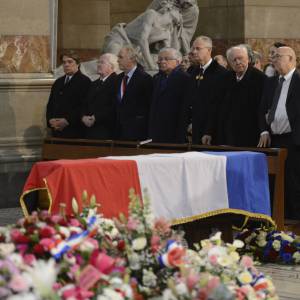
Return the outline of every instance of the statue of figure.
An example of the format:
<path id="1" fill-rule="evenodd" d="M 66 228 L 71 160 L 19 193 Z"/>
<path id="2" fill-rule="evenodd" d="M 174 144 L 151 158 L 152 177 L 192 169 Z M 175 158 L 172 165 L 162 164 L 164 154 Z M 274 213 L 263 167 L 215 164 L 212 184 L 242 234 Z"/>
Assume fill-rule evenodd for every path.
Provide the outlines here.
<path id="1" fill-rule="evenodd" d="M 197 25 L 199 10 L 195 0 L 154 0 L 143 14 L 140 15 L 128 24 L 120 23 L 113 27 L 111 32 L 106 37 L 104 43 L 103 52 L 118 54 L 119 50 L 126 44 L 133 46 L 139 51 L 141 58 L 141 63 L 148 69 L 157 69 L 153 56 L 163 47 L 172 47 L 180 51 L 186 55 L 189 51 L 189 45 Z"/>

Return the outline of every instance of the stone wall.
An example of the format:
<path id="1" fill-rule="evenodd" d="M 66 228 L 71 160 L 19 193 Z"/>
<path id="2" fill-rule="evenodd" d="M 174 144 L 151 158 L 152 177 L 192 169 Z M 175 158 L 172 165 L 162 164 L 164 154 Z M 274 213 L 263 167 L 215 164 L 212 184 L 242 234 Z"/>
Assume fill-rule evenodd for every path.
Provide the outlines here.
<path id="1" fill-rule="evenodd" d="M 72 49 L 77 51 L 83 61 L 90 60 L 98 57 L 103 44 L 104 37 L 110 30 L 110 6 L 111 4 L 109 0 L 60 0 L 58 10 L 58 58 L 64 49 Z M 57 64 L 60 64 L 59 59 Z"/>
<path id="2" fill-rule="evenodd" d="M 56 19 L 56 0 L 1 0 L 0 5 L 1 34 L 0 39 L 0 166 L 0 208 L 5 207 L 16 206 L 26 177 L 33 162 L 40 160 L 42 139 L 45 135 L 45 109 L 53 79 L 51 72 L 53 67 L 56 55 L 56 39 L 55 35 Z"/>

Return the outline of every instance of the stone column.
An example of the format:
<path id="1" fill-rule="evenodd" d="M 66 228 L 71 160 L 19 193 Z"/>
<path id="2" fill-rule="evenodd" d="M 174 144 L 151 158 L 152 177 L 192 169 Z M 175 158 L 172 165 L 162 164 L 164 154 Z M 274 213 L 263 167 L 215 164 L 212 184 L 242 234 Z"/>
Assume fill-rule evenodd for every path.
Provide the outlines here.
<path id="1" fill-rule="evenodd" d="M 52 72 L 56 59 L 56 20 L 57 0 L 1 0 L 0 5 L 1 34 L 0 39 L 0 166 L 0 207 L 10 207 L 16 205 L 25 179 L 32 163 L 40 159 L 41 146 L 42 140 L 45 135 L 45 109 L 53 79 Z"/>

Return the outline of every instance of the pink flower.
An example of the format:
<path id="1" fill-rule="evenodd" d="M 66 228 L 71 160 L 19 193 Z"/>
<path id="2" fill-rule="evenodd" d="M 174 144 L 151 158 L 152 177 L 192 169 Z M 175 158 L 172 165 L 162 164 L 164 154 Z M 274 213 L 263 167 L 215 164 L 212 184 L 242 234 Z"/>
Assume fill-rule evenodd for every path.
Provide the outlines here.
<path id="1" fill-rule="evenodd" d="M 171 231 L 170 225 L 171 226 L 170 222 L 169 222 L 163 218 L 158 218 L 160 219 L 155 220 L 154 226 L 154 230 L 159 233 L 157 234 L 164 235 L 168 235 Z"/>
<path id="2" fill-rule="evenodd" d="M 49 250 L 55 245 L 55 243 L 52 239 L 48 238 L 43 238 L 42 240 L 41 238 L 40 244 L 43 248 L 43 249 L 48 251 Z"/>
<path id="3" fill-rule="evenodd" d="M 18 244 L 17 246 L 16 244 L 16 249 L 22 254 L 23 254 L 28 250 L 29 246 L 26 244 Z"/>
<path id="4" fill-rule="evenodd" d="M 62 295 L 63 299 L 69 299 L 84 300 L 88 299 L 94 296 L 94 293 L 92 292 L 79 287 L 73 287 L 75 288 L 71 288 L 64 291 Z"/>
<path id="5" fill-rule="evenodd" d="M 29 286 L 25 279 L 19 274 L 15 274 L 12 278 L 10 282 L 9 281 L 9 286 L 12 290 L 16 292 L 20 292 L 27 291 L 29 287 Z"/>
<path id="6" fill-rule="evenodd" d="M 23 257 L 23 259 L 25 263 L 25 264 L 30 265 L 32 265 L 36 260 L 35 256 L 32 254 L 25 254 Z"/>
<path id="7" fill-rule="evenodd" d="M 69 220 L 70 227 L 71 226 L 78 227 L 82 227 L 81 224 L 77 219 L 73 218 Z"/>
<path id="8" fill-rule="evenodd" d="M 127 225 L 127 228 L 132 231 L 137 229 L 137 228 L 139 224 L 139 223 L 138 221 L 133 219 L 134 218 L 129 217 Z"/>
<path id="9" fill-rule="evenodd" d="M 151 238 L 151 249 L 153 253 L 156 253 L 159 249 L 161 245 L 160 243 L 161 241 L 159 236 L 155 235 L 154 234 Z"/>
<path id="10" fill-rule="evenodd" d="M 186 281 L 187 286 L 191 291 L 197 283 L 198 283 L 200 278 L 198 274 L 192 273 L 190 273 L 187 278 Z"/>
<path id="11" fill-rule="evenodd" d="M 97 251 L 99 250 L 94 250 L 90 258 L 90 264 L 97 268 L 99 271 L 105 274 L 110 274 L 114 268 L 115 264 L 115 259 L 109 256 L 104 253 Z"/>
<path id="12" fill-rule="evenodd" d="M 208 258 L 210 263 L 213 265 L 217 265 L 218 261 L 218 256 L 216 255 L 210 255 Z"/>
<path id="13" fill-rule="evenodd" d="M 253 266 L 253 261 L 251 257 L 245 255 L 245 256 L 242 257 L 241 261 L 241 265 L 245 267 L 246 268 L 252 268 Z"/>
<path id="14" fill-rule="evenodd" d="M 208 281 L 207 286 L 208 290 L 210 290 L 210 291 L 215 289 L 220 283 L 220 278 L 218 277 L 213 277 Z"/>

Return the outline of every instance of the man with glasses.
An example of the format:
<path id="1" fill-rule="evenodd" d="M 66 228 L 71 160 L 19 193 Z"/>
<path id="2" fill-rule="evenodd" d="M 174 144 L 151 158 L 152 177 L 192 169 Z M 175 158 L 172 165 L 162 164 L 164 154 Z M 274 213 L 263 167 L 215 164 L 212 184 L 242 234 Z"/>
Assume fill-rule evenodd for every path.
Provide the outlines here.
<path id="1" fill-rule="evenodd" d="M 216 61 L 212 59 L 212 39 L 206 36 L 198 36 L 192 44 L 191 55 L 192 53 L 192 58 L 195 63 L 190 73 L 191 75 L 190 99 L 191 99 L 190 103 L 192 123 L 192 140 L 194 144 L 208 144 L 215 143 L 213 139 L 215 134 L 215 125 L 218 108 L 217 101 L 217 97 L 221 87 L 221 80 L 225 73 L 227 72 L 225 68 L 219 65 Z"/>
<path id="2" fill-rule="evenodd" d="M 164 48 L 159 51 L 158 59 L 159 73 L 154 76 L 154 86 L 152 102 L 150 114 L 149 131 L 149 136 L 153 142 L 166 143 L 181 143 L 185 141 L 185 132 L 183 124 L 184 116 L 182 115 L 184 111 L 183 108 L 185 104 L 186 96 L 188 91 L 189 79 L 189 75 L 181 69 L 180 64 L 183 56 L 174 48 Z"/>
<path id="3" fill-rule="evenodd" d="M 296 56 L 294 50 L 289 47 L 279 47 L 273 57 L 273 64 L 279 76 L 268 78 L 265 84 L 261 107 L 260 122 L 261 135 L 259 141 L 258 147 L 284 147 L 288 149 L 288 156 L 286 161 L 285 178 L 285 201 L 286 217 L 290 219 L 296 219 L 300 220 L 300 76 L 296 69 Z"/>

